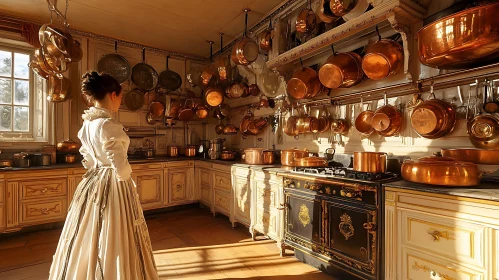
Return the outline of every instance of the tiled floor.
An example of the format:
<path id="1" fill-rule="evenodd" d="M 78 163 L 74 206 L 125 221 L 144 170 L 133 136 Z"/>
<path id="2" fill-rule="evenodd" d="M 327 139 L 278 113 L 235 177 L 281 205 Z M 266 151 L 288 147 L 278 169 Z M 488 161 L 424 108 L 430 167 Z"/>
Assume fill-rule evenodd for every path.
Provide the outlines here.
<path id="1" fill-rule="evenodd" d="M 312 267 L 297 261 L 292 255 L 292 251 L 287 257 L 280 257 L 275 242 L 261 238 L 257 241 L 252 241 L 247 228 L 239 225 L 234 231 L 227 218 L 222 216 L 212 217 L 208 210 L 195 208 L 148 216 L 147 220 L 159 275 L 164 279 L 212 279 L 285 280 L 333 280 L 329 276 L 318 271 Z M 55 250 L 61 229 L 15 235 L 4 238 L 0 237 L 0 279 L 4 280 L 39 279 L 47 279 L 52 257 Z"/>

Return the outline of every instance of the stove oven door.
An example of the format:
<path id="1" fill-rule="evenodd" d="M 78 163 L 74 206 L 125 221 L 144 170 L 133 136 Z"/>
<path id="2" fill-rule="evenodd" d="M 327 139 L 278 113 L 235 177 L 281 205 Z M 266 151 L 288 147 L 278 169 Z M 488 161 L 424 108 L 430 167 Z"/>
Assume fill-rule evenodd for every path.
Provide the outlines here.
<path id="1" fill-rule="evenodd" d="M 339 264 L 349 269 L 353 269 L 358 271 L 370 278 L 375 277 L 377 273 L 377 262 L 376 257 L 378 248 L 376 232 L 377 213 L 376 209 L 372 206 L 355 203 L 345 203 L 344 201 L 330 200 L 323 201 L 325 222 L 326 226 L 323 232 L 326 248 L 328 255 L 334 263 Z"/>
<path id="2" fill-rule="evenodd" d="M 285 190 L 285 199 L 286 203 L 285 214 L 285 241 L 294 248 L 298 245 L 306 248 L 310 250 L 314 250 L 313 244 L 320 245 L 321 219 L 321 202 L 312 194 L 306 194 L 301 192 L 289 190 Z"/>

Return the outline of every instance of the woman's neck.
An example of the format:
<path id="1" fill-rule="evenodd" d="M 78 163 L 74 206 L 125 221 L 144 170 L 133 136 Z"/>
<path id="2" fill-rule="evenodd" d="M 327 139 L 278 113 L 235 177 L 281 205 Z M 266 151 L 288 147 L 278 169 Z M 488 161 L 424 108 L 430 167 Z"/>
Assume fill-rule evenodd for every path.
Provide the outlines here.
<path id="1" fill-rule="evenodd" d="M 106 102 L 101 102 L 97 101 L 94 103 L 94 107 L 109 110 L 107 111 L 112 111 L 111 108 L 110 104 L 109 104 Z"/>

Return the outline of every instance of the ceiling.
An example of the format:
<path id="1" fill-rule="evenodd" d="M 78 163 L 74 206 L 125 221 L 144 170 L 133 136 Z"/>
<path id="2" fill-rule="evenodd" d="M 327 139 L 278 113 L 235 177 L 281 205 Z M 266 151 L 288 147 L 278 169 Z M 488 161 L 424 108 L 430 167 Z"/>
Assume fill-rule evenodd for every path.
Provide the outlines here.
<path id="1" fill-rule="evenodd" d="M 207 40 L 214 40 L 214 54 L 220 47 L 220 32 L 224 33 L 224 45 L 228 43 L 236 36 L 240 35 L 244 28 L 244 8 L 250 8 L 248 26 L 254 25 L 274 8 L 283 2 L 283 0 L 69 0 L 68 19 L 71 28 L 171 51 L 204 57 L 208 57 L 210 48 Z M 41 23 L 50 22 L 50 16 L 46 0 L 0 0 L 0 14 Z M 58 0 L 57 6 L 63 13 L 66 5 L 66 0 Z"/>

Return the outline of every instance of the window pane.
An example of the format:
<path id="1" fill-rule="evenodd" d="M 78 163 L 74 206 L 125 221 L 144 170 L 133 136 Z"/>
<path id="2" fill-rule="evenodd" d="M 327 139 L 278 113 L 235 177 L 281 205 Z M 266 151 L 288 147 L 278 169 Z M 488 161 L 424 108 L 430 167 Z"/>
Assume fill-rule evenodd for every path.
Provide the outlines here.
<path id="1" fill-rule="evenodd" d="M 15 80 L 14 105 L 29 105 L 29 81 Z"/>
<path id="2" fill-rule="evenodd" d="M 11 104 L 12 102 L 12 79 L 0 78 L 0 103 L 7 104 Z"/>
<path id="3" fill-rule="evenodd" d="M 10 78 L 12 71 L 12 52 L 0 51 L 0 76 L 9 76 Z"/>
<path id="4" fill-rule="evenodd" d="M 14 77 L 28 79 L 29 77 L 29 69 L 28 65 L 29 61 L 29 55 L 25 54 L 15 53 L 14 56 Z"/>
<path id="5" fill-rule="evenodd" d="M 12 111 L 12 107 L 10 106 L 4 106 L 0 105 L 0 131 L 11 131 L 11 123 Z"/>
<path id="6" fill-rule="evenodd" d="M 28 131 L 29 129 L 29 108 L 27 107 L 19 107 L 15 106 L 14 109 L 14 130 L 17 131 Z"/>

